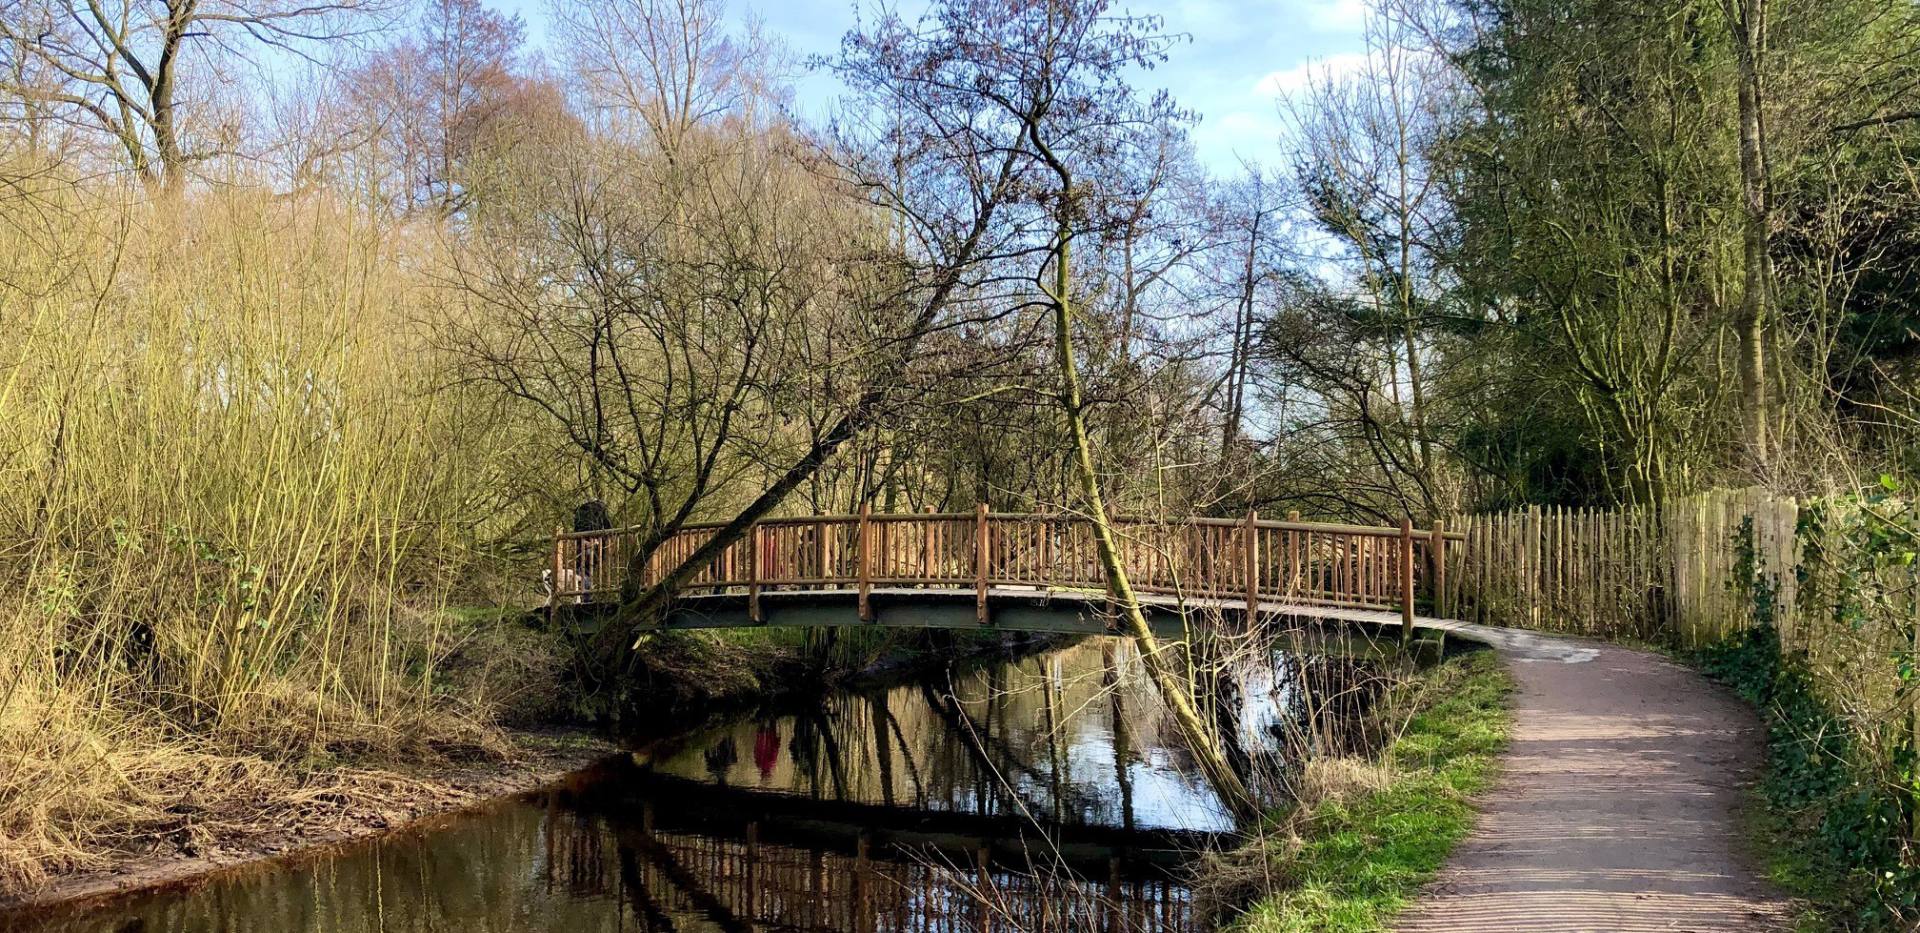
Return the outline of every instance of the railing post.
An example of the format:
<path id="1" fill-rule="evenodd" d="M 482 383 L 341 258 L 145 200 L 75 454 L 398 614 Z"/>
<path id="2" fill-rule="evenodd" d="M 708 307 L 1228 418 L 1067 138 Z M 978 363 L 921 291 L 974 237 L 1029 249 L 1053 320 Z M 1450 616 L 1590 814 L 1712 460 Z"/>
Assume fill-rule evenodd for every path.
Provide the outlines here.
<path id="1" fill-rule="evenodd" d="M 815 521 L 814 526 L 816 542 L 817 572 L 818 587 L 824 589 L 830 577 L 829 570 L 832 561 L 830 540 L 828 532 L 828 525 L 823 521 Z"/>
<path id="2" fill-rule="evenodd" d="M 1449 595 L 1447 589 L 1447 577 L 1446 556 L 1447 546 L 1444 521 L 1436 517 L 1430 538 L 1430 545 L 1433 579 L 1433 600 L 1435 616 L 1442 618 L 1451 618 Z"/>
<path id="3" fill-rule="evenodd" d="M 987 603 L 989 556 L 989 529 L 987 505 L 983 502 L 977 505 L 976 516 L 975 544 L 976 558 L 976 613 L 979 624 L 986 625 L 989 621 Z"/>
<path id="4" fill-rule="evenodd" d="M 1051 538 L 1051 519 L 1043 515 L 1037 520 L 1038 551 L 1036 571 L 1036 583 L 1041 589 L 1048 590 L 1052 589 L 1055 581 L 1052 567 Z"/>
<path id="5" fill-rule="evenodd" d="M 1308 590 L 1310 581 L 1302 560 L 1301 533 L 1290 527 L 1287 532 L 1287 578 L 1285 598 L 1290 600 L 1300 598 Z M 1291 524 L 1297 524 L 1300 520 L 1299 510 L 1289 510 L 1286 521 Z M 1307 555 L 1311 556 L 1309 541 Z"/>
<path id="6" fill-rule="evenodd" d="M 760 566 L 762 550 L 762 541 L 761 526 L 757 522 L 751 525 L 748 533 L 750 550 L 748 561 L 748 593 L 749 613 L 751 620 L 757 624 L 763 621 L 760 599 Z"/>
<path id="7" fill-rule="evenodd" d="M 551 563 L 551 582 L 548 606 L 548 620 L 550 628 L 556 621 L 563 577 L 562 550 L 563 546 L 563 526 L 555 525 Z"/>
<path id="8" fill-rule="evenodd" d="M 869 600 L 871 584 L 870 557 L 870 504 L 863 503 L 860 510 L 857 530 L 858 574 L 857 578 L 859 615 L 862 621 L 872 621 L 873 617 Z"/>
<path id="9" fill-rule="evenodd" d="M 1250 625 L 1257 620 L 1259 600 L 1259 566 L 1260 560 L 1258 540 L 1258 514 L 1256 510 L 1249 510 L 1245 523 L 1245 535 L 1243 548 L 1245 563 L 1247 618 Z"/>
<path id="10" fill-rule="evenodd" d="M 936 572 L 936 539 L 935 534 L 936 522 L 930 517 L 923 520 L 924 552 L 923 586 L 932 587 L 938 576 Z M 931 517 L 935 512 L 934 506 L 930 504 L 925 507 L 926 514 Z"/>
<path id="11" fill-rule="evenodd" d="M 1404 645 L 1412 640 L 1414 622 L 1414 596 L 1413 592 L 1414 572 L 1414 535 L 1410 516 L 1403 516 L 1401 527 L 1400 579 L 1402 626 L 1401 640 Z"/>

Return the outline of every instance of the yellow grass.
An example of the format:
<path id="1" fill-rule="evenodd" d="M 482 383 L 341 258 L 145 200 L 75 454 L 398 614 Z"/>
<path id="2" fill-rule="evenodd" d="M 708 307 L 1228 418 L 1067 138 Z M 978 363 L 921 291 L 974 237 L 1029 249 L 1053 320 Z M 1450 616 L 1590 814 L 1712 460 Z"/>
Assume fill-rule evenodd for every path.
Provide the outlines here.
<path id="1" fill-rule="evenodd" d="M 188 842 L 228 808 L 245 813 L 322 764 L 489 739 L 462 703 L 435 693 L 435 667 L 449 646 L 439 610 L 463 534 L 452 519 L 475 471 L 449 394 L 423 392 L 433 372 L 409 313 L 429 292 L 412 280 L 403 244 L 350 210 L 323 201 L 289 202 L 247 193 L 202 193 L 168 206 L 122 190 L 61 188 L 0 201 L 0 894 L 94 860 L 104 845 L 143 848 Z"/>

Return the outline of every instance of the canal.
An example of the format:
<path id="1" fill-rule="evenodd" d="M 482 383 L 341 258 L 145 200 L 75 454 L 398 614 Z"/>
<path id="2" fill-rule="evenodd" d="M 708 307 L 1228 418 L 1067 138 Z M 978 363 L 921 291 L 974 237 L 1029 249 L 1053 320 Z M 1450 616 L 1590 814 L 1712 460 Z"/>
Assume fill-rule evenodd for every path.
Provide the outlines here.
<path id="1" fill-rule="evenodd" d="M 85 912 L 42 918 L 26 928 L 40 931 L 390 933 L 442 931 L 726 931 L 1189 930 L 1202 928 L 1188 880 L 1197 855 L 1233 841 L 1231 818 L 1182 749 L 1128 642 L 1092 639 L 1036 656 L 900 685 L 836 691 L 807 704 L 755 711 L 700 729 L 642 742 L 554 787 L 290 864 L 248 870 L 191 887 L 150 893 Z M 1262 651 L 1221 666 L 1209 689 L 1218 721 L 1234 734 L 1237 758 L 1272 793 L 1281 792 L 1290 762 L 1328 742 L 1351 742 L 1350 726 L 1383 683 L 1364 662 Z"/>

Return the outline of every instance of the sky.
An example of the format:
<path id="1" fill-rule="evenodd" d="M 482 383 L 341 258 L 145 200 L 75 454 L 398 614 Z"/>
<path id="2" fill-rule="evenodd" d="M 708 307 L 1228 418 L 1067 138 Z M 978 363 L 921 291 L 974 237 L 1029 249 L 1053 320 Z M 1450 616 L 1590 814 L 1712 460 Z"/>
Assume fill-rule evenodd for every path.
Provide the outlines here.
<path id="1" fill-rule="evenodd" d="M 1216 175 L 1236 174 L 1242 158 L 1272 164 L 1279 161 L 1278 141 L 1285 126 L 1276 103 L 1282 94 L 1299 90 L 1313 73 L 1348 70 L 1360 59 L 1365 0 L 1121 0 L 1115 10 L 1162 16 L 1166 32 L 1190 37 L 1169 51 L 1169 60 L 1139 80 L 1142 90 L 1167 89 L 1180 106 L 1196 112 L 1201 119 L 1191 133 L 1200 159 Z M 835 52 L 842 35 L 855 24 L 856 2 L 870 8 L 871 0 L 729 0 L 727 16 L 742 26 L 751 18 L 759 19 L 766 34 L 782 39 L 798 59 Z M 803 118 L 827 115 L 840 88 L 831 76 L 815 73 L 795 77 L 795 104 Z M 496 0 L 499 7 L 522 16 L 530 39 L 537 46 L 544 45 L 546 0 Z M 916 6 L 909 0 L 898 5 L 904 13 Z"/>

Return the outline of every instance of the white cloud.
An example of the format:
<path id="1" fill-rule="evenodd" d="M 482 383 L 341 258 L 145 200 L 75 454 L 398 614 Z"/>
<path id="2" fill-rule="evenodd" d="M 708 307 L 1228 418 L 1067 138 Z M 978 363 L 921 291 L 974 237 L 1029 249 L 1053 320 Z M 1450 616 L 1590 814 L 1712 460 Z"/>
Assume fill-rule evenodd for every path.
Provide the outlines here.
<path id="1" fill-rule="evenodd" d="M 1270 72 L 1259 79 L 1253 87 L 1254 93 L 1269 98 L 1289 96 L 1304 90 L 1311 84 L 1327 84 L 1363 70 L 1367 63 L 1367 55 L 1362 52 L 1346 52 L 1310 59 L 1290 68 Z"/>
<path id="2" fill-rule="evenodd" d="M 1304 4 L 1307 22 L 1312 29 L 1323 32 L 1359 32 L 1363 28 L 1369 10 L 1367 0 L 1307 0 Z"/>

